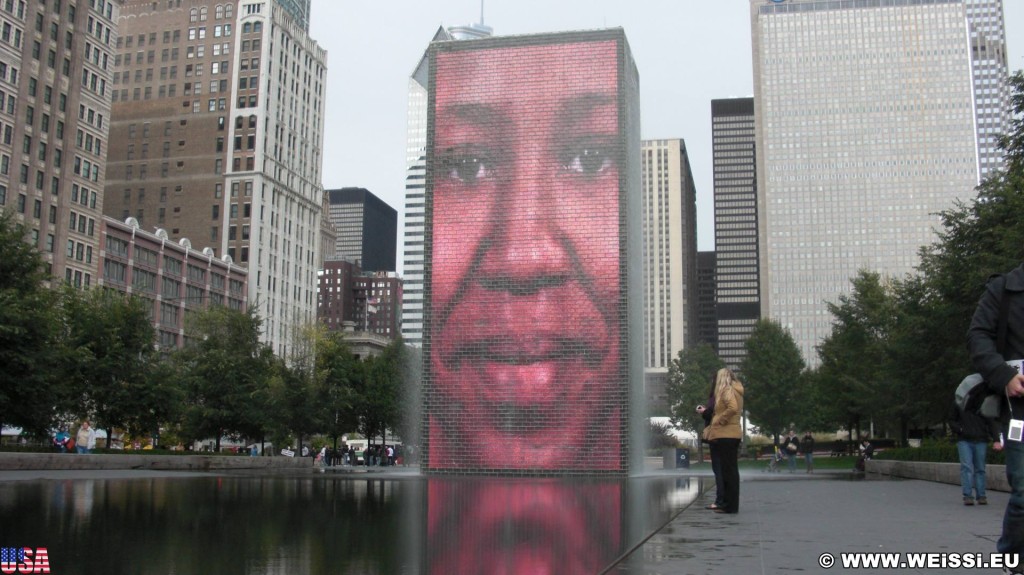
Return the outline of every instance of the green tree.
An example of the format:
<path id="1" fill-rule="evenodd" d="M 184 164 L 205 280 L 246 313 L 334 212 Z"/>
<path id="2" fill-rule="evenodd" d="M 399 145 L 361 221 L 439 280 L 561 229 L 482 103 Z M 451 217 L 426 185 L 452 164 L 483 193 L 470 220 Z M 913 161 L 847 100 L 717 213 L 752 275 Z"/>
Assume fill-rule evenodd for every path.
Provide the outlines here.
<path id="1" fill-rule="evenodd" d="M 393 430 L 402 425 L 403 409 L 401 399 L 401 392 L 403 388 L 403 362 L 404 346 L 401 341 L 394 341 L 378 356 L 367 358 L 364 362 L 366 374 L 358 391 L 360 396 L 359 407 L 359 432 L 368 438 L 381 437 L 386 444 L 386 433 L 389 429 Z"/>
<path id="2" fill-rule="evenodd" d="M 275 372 L 275 358 L 270 348 L 259 340 L 261 320 L 252 307 L 244 312 L 221 307 L 212 307 L 187 318 L 188 333 L 186 346 L 173 355 L 185 392 L 185 404 L 183 418 L 183 431 L 189 439 L 198 440 L 213 437 L 219 450 L 221 436 L 235 434 L 254 438 L 263 436 L 268 426 L 267 386 Z"/>
<path id="3" fill-rule="evenodd" d="M 292 352 L 288 361 L 275 361 L 274 375 L 269 381 L 269 396 L 274 407 L 273 413 L 270 419 L 276 428 L 278 437 L 293 433 L 297 439 L 297 448 L 301 450 L 305 438 L 322 432 L 326 425 L 323 393 L 325 374 L 318 366 L 318 353 L 319 341 L 325 336 L 326 330 L 322 325 L 314 324 L 300 328 L 292 346 Z"/>
<path id="4" fill-rule="evenodd" d="M 163 381 L 152 377 L 157 356 L 154 346 L 154 331 L 144 301 L 112 290 L 94 289 L 82 292 L 68 286 L 62 292 L 66 331 L 64 340 L 65 356 L 65 378 L 75 391 L 74 397 L 80 416 L 92 416 L 96 429 L 106 429 L 109 437 L 113 437 L 113 428 L 124 428 L 136 434 L 157 432 L 154 424 L 168 414 L 172 403 L 166 400 L 174 395 L 174 386 L 161 385 Z"/>
<path id="5" fill-rule="evenodd" d="M 361 363 L 354 355 L 340 333 L 327 331 L 317 341 L 316 363 L 320 385 L 319 395 L 323 423 L 322 432 L 332 439 L 332 444 L 337 447 L 340 436 L 359 429 L 357 390 L 366 374 Z"/>
<path id="6" fill-rule="evenodd" d="M 893 282 L 894 318 L 887 348 L 893 368 L 900 375 L 891 379 L 893 395 L 883 398 L 895 405 L 901 428 L 912 422 L 925 426 L 943 422 L 947 413 L 950 391 L 961 378 L 971 371 L 965 345 L 965 335 L 978 300 L 990 275 L 1008 271 L 1024 261 L 1024 226 L 1020 226 L 1020 214 L 1024 212 L 1024 76 L 1019 70 L 1011 77 L 1013 117 L 1009 132 L 999 139 L 1006 163 L 1005 169 L 994 172 L 978 187 L 976 199 L 957 203 L 939 214 L 940 222 L 936 241 L 920 250 L 920 262 L 913 276 Z M 840 352 L 834 344 L 830 354 Z"/>
<path id="7" fill-rule="evenodd" d="M 935 336 L 940 332 L 952 331 L 949 327 L 938 322 L 943 315 L 935 308 L 944 304 L 929 295 L 922 277 L 917 275 L 893 283 L 891 294 L 894 309 L 887 346 L 889 355 L 888 368 L 890 385 L 886 391 L 885 400 L 890 406 L 889 412 L 900 424 L 900 436 L 905 444 L 910 429 L 915 427 L 924 428 L 945 422 L 948 417 L 952 390 L 967 371 L 966 346 L 962 343 L 966 325 L 960 335 L 961 341 L 951 349 L 944 348 L 946 338 Z"/>
<path id="8" fill-rule="evenodd" d="M 779 434 L 794 419 L 793 400 L 805 363 L 791 334 L 778 323 L 769 319 L 759 319 L 744 345 L 746 356 L 741 365 L 742 379 L 745 387 L 744 406 L 751 419 L 758 424 L 763 432 L 768 431 L 776 440 Z"/>
<path id="9" fill-rule="evenodd" d="M 965 335 L 975 308 L 988 278 L 993 274 L 1009 271 L 1024 261 L 1024 228 L 1021 224 L 1020 214 L 1024 213 L 1024 74 L 1019 70 L 1011 78 L 1011 106 L 1014 114 L 1009 132 L 1000 138 L 1000 146 L 1004 152 L 1005 168 L 995 172 L 979 186 L 977 197 L 969 202 L 956 202 L 953 207 L 940 213 L 941 228 L 934 243 L 921 249 L 918 268 L 917 305 L 927 313 L 918 320 L 927 324 L 927 331 L 919 343 L 930 351 L 927 363 L 931 370 L 930 379 L 938 378 L 948 382 L 959 381 L 969 370 L 965 344 Z"/>
<path id="10" fill-rule="evenodd" d="M 18 426 L 29 432 L 45 434 L 55 425 L 59 416 L 59 406 L 67 399 L 67 387 L 55 369 L 59 364 L 59 314 L 57 294 L 43 286 L 47 278 L 42 258 L 31 242 L 27 241 L 27 230 L 8 212 L 0 212 L 0 425 Z"/>
<path id="11" fill-rule="evenodd" d="M 797 381 L 792 400 L 793 410 L 793 416 L 791 422 L 795 424 L 798 431 L 834 431 L 846 421 L 836 416 L 828 394 L 828 387 L 823 381 L 824 376 L 819 365 L 818 368 L 805 370 Z"/>
<path id="12" fill-rule="evenodd" d="M 845 424 L 847 428 L 859 432 L 862 419 L 869 416 L 881 417 L 887 407 L 884 397 L 885 388 L 888 383 L 888 339 L 894 310 L 887 288 L 883 286 L 879 274 L 861 270 L 853 280 L 851 293 L 839 296 L 838 303 L 828 303 L 828 308 L 833 317 L 833 330 L 818 347 L 821 364 L 818 380 L 825 389 L 824 397 L 829 398 L 834 416 Z"/>
<path id="13" fill-rule="evenodd" d="M 1018 70 L 1009 78 L 1010 94 L 1010 106 L 1013 116 L 1009 131 L 1000 137 L 999 144 L 1004 153 L 1004 159 L 1006 163 L 1006 174 L 1024 175 L 1024 71 Z"/>

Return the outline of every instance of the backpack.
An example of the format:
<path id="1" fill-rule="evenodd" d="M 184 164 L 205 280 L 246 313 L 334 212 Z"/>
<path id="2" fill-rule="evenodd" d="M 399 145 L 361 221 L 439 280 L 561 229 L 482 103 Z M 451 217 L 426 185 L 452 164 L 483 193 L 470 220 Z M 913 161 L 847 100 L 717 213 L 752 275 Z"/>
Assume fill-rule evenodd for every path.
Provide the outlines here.
<path id="1" fill-rule="evenodd" d="M 961 413 L 971 412 L 988 419 L 999 419 L 1001 410 L 1001 398 L 999 394 L 991 392 L 980 374 L 974 373 L 964 378 L 955 390 L 955 405 Z"/>

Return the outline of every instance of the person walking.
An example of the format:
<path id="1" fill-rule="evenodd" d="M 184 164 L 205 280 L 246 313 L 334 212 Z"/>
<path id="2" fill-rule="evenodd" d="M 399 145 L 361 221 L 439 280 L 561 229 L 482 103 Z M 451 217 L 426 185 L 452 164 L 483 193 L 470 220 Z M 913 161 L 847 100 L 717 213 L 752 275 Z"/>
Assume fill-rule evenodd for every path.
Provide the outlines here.
<path id="1" fill-rule="evenodd" d="M 80 454 L 89 454 L 95 447 L 95 431 L 91 428 L 89 420 L 84 420 L 79 429 L 76 436 L 76 451 Z"/>
<path id="2" fill-rule="evenodd" d="M 713 510 L 717 513 L 738 514 L 739 504 L 739 485 L 738 452 L 742 434 L 740 419 L 743 408 L 743 397 L 744 389 L 741 383 L 729 368 L 722 368 L 716 374 L 714 414 L 710 426 L 705 429 L 706 438 L 717 450 L 720 457 L 720 468 L 723 481 L 723 506 Z"/>
<path id="3" fill-rule="evenodd" d="M 804 455 L 806 466 L 806 473 L 813 473 L 813 455 L 815 447 L 815 441 L 810 431 L 806 431 L 800 442 L 800 452 Z"/>
<path id="4" fill-rule="evenodd" d="M 960 409 L 954 401 L 950 414 L 950 425 L 957 438 L 957 447 L 960 464 L 960 476 L 963 499 L 963 505 L 987 505 L 986 488 L 986 454 L 988 441 L 994 441 L 994 450 L 1002 450 L 1002 445 L 999 439 L 998 425 L 995 421 L 989 420 L 976 413 L 974 402 L 969 402 L 965 409 Z M 976 401 L 984 399 L 979 396 Z"/>
<path id="5" fill-rule="evenodd" d="M 1024 375 L 1005 362 L 1024 358 L 1024 263 L 1006 274 L 994 276 L 988 281 L 975 310 L 967 335 L 967 343 L 972 365 L 988 384 L 990 390 L 1007 398 L 1003 405 L 1000 423 L 1007 440 L 1004 445 L 1006 474 L 1011 493 L 1003 518 L 1002 533 L 995 546 L 1000 553 L 1017 555 L 1018 560 L 1024 551 L 1024 442 L 1009 440 L 1008 425 L 1011 419 L 1024 419 Z M 1016 568 L 1004 568 L 1004 573 L 1024 573 L 1024 562 L 1019 561 Z"/>

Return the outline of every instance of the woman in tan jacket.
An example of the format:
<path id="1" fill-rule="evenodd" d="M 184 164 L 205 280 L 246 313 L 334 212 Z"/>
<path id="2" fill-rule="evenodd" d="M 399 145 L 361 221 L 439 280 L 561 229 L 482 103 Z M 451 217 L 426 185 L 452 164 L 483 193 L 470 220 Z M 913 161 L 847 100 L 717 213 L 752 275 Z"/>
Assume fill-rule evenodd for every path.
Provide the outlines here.
<path id="1" fill-rule="evenodd" d="M 739 486 L 738 453 L 742 433 L 740 421 L 743 408 L 743 397 L 744 389 L 741 383 L 729 369 L 723 367 L 716 374 L 714 414 L 710 425 L 705 429 L 706 439 L 715 446 L 720 458 L 720 467 L 724 492 L 724 505 L 713 510 L 717 513 L 737 513 L 739 505 Z"/>

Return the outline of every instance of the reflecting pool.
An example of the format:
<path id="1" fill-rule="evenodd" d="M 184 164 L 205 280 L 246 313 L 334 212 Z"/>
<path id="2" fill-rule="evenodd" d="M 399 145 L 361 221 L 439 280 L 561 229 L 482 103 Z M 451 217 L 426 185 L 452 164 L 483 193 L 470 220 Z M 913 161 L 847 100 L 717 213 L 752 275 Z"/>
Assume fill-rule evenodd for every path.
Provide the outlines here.
<path id="1" fill-rule="evenodd" d="M 221 475 L 132 479 L 56 479 L 0 482 L 0 548 L 46 548 L 53 574 L 285 574 L 515 574 L 524 573 L 571 574 L 602 573 L 688 505 L 701 490 L 700 478 L 655 477 L 627 479 L 515 479 L 495 478 L 375 477 L 371 474 L 345 475 L 303 474 L 286 476 Z"/>

